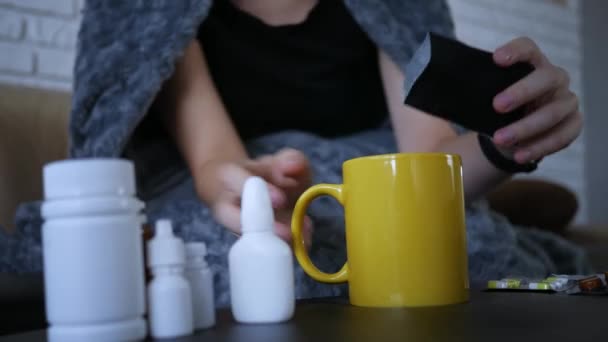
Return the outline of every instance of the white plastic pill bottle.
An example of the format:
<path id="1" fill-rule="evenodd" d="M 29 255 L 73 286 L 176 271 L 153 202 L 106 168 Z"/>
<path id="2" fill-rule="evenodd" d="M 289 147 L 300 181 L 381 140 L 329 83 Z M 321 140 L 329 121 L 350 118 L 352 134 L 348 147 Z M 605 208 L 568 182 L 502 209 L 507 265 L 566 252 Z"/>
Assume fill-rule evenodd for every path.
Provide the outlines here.
<path id="1" fill-rule="evenodd" d="M 44 167 L 43 175 L 44 191 L 44 202 L 41 209 L 44 220 L 42 235 L 46 314 L 49 325 L 48 334 L 49 341 L 120 341 L 145 339 L 146 333 L 146 324 L 143 318 L 145 310 L 145 288 L 142 237 L 143 211 L 144 204 L 136 198 L 134 167 L 130 161 L 117 159 L 76 159 L 50 163 Z"/>

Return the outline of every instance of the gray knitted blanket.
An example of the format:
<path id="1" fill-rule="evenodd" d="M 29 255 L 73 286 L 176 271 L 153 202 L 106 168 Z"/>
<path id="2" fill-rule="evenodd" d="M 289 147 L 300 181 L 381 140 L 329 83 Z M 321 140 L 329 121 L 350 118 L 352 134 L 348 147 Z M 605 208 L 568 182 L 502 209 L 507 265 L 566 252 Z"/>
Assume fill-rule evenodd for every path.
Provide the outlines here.
<path id="1" fill-rule="evenodd" d="M 128 157 L 137 164 L 140 197 L 147 201 L 178 182 L 174 171 L 182 168 L 168 144 L 156 141 L 152 142 L 137 138 L 135 132 L 149 110 L 164 81 L 172 74 L 174 65 L 196 33 L 209 10 L 212 0 L 89 0 L 85 6 L 78 44 L 78 51 L 75 68 L 74 93 L 70 125 L 71 157 Z M 467 213 L 470 265 L 471 273 L 475 279 L 511 274 L 528 274 L 543 275 L 550 272 L 581 273 L 590 271 L 583 252 L 569 243 L 551 234 L 531 229 L 521 229 L 513 226 L 503 218 L 491 212 L 481 202 L 469 206 Z M 415 49 L 429 31 L 453 37 L 453 26 L 445 0 L 343 0 L 355 19 L 374 42 L 390 56 L 404 69 Z M 0 235 L 0 272 L 40 272 L 42 267 L 41 260 L 39 203 L 28 203 L 21 206 L 16 216 L 17 233 L 10 236 Z"/>

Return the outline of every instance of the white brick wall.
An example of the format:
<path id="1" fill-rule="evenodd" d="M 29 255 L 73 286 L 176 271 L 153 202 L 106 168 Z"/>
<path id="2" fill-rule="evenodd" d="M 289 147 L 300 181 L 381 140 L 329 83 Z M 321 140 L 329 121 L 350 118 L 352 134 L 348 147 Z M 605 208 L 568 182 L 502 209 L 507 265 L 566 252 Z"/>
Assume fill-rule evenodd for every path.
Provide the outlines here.
<path id="1" fill-rule="evenodd" d="M 18 16 L 13 15 L 13 13 L 9 11 L 0 9 L 0 38 L 12 40 L 16 40 L 21 38 L 23 30 L 23 19 Z"/>
<path id="2" fill-rule="evenodd" d="M 453 13 L 458 37 L 471 45 L 489 50 L 493 50 L 504 43 L 518 36 L 528 36 L 535 40 L 553 63 L 565 68 L 571 75 L 572 89 L 582 98 L 582 57 L 579 5 L 579 0 L 448 0 Z M 530 177 L 543 177 L 566 185 L 577 193 L 582 207 L 576 221 L 585 222 L 587 215 L 586 195 L 584 177 L 584 140 L 580 138 L 567 149 L 553 156 L 544 159 L 539 169 Z"/>
<path id="3" fill-rule="evenodd" d="M 74 63 L 74 59 L 75 55 L 70 51 L 65 51 L 47 48 L 38 48 L 36 57 L 37 63 L 37 73 L 44 77 L 52 77 L 60 79 L 70 79 L 72 76 L 72 67 Z"/>
<path id="4" fill-rule="evenodd" d="M 77 5 L 74 0 L 0 0 L 0 5 L 11 6 L 16 8 L 29 10 L 41 13 L 61 15 L 69 17 L 73 16 Z"/>
<path id="5" fill-rule="evenodd" d="M 69 90 L 71 85 L 74 50 L 80 18 L 79 14 L 85 0 L 0 0 L 0 82 L 14 83 Z M 582 97 L 581 74 L 581 45 L 579 25 L 579 0 L 448 0 L 452 8 L 458 36 L 469 44 L 490 50 L 517 36 L 526 35 L 536 40 L 553 62 L 565 68 L 571 73 L 573 89 Z M 585 190 L 583 164 L 585 150 L 581 138 L 563 153 L 544 160 L 540 169 L 534 176 L 546 177 L 567 185 L 576 191 L 582 204 L 582 210 L 578 219 L 583 222 L 586 217 Z"/>
<path id="6" fill-rule="evenodd" d="M 77 34 L 80 21 L 80 12 L 85 0 L 0 0 L 0 82 L 67 90 L 71 89 L 72 72 Z"/>
<path id="7" fill-rule="evenodd" d="M 34 69 L 33 54 L 32 49 L 12 42 L 0 42 L 0 51 L 4 51 L 0 56 L 0 70 L 3 71 L 27 74 L 32 73 Z"/>
<path id="8" fill-rule="evenodd" d="M 25 39 L 34 43 L 45 46 L 53 46 L 62 49 L 67 49 L 70 53 L 74 49 L 79 26 L 79 22 L 70 20 L 66 20 L 62 18 L 46 18 L 34 15 L 28 15 L 23 17 L 25 21 L 26 30 Z"/>

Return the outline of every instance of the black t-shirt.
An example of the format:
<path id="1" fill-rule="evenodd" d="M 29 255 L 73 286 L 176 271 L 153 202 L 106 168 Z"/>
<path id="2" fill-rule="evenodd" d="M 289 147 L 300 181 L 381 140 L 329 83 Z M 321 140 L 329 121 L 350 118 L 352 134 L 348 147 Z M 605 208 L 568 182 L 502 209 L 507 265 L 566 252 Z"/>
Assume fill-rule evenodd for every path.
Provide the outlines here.
<path id="1" fill-rule="evenodd" d="M 216 0 L 207 18 L 200 27 L 198 38 L 202 44 L 212 78 L 237 130 L 243 139 L 247 139 L 282 130 L 302 130 L 329 137 L 344 135 L 376 127 L 386 118 L 388 113 L 379 71 L 377 48 L 352 18 L 348 10 L 340 0 L 320 0 L 302 23 L 292 25 L 272 26 L 237 8 L 228 0 Z"/>

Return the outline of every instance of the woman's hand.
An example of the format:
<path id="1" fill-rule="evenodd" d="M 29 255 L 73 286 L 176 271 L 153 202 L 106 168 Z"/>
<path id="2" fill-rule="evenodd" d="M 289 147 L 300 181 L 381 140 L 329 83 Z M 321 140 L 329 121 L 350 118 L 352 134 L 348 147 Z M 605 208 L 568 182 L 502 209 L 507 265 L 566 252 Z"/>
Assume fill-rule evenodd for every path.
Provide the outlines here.
<path id="1" fill-rule="evenodd" d="M 528 38 L 518 38 L 497 49 L 493 56 L 496 63 L 501 66 L 509 66 L 517 62 L 527 62 L 534 66 L 535 70 L 526 77 L 511 86 L 494 98 L 493 105 L 498 112 L 506 113 L 525 105 L 529 114 L 522 119 L 497 131 L 494 136 L 494 143 L 499 147 L 510 149 L 514 152 L 514 159 L 521 164 L 537 160 L 563 149 L 573 142 L 580 133 L 582 126 L 582 116 L 579 110 L 579 104 L 577 96 L 569 89 L 569 77 L 566 71 L 550 63 L 534 42 Z"/>
<path id="2" fill-rule="evenodd" d="M 259 176 L 267 180 L 274 209 L 276 234 L 289 242 L 291 239 L 291 219 L 293 207 L 300 194 L 310 185 L 311 175 L 308 161 L 303 154 L 292 149 L 283 150 L 273 155 L 263 157 L 253 160 L 248 160 L 246 150 L 222 102 L 207 66 L 203 48 L 197 40 L 193 40 L 176 66 L 176 70 L 161 92 L 158 103 L 165 112 L 168 128 L 191 171 L 197 192 L 201 200 L 211 209 L 216 220 L 236 234 L 240 234 L 240 200 L 245 180 L 251 176 Z M 313 225 L 308 217 L 304 223 L 304 236 L 309 244 Z"/>
<path id="3" fill-rule="evenodd" d="M 311 173 L 307 158 L 301 152 L 291 149 L 284 149 L 273 155 L 268 155 L 252 160 L 244 160 L 240 162 L 208 161 L 195 177 L 197 190 L 201 198 L 211 209 L 216 220 L 230 230 L 236 234 L 240 234 L 241 224 L 240 219 L 241 213 L 240 202 L 244 183 L 250 176 L 258 176 L 264 178 L 267 182 L 275 216 L 275 233 L 287 242 L 291 242 L 291 220 L 293 208 L 301 193 L 311 185 Z M 307 216 L 304 223 L 304 235 L 306 244 L 310 246 L 312 231 L 312 221 Z"/>

